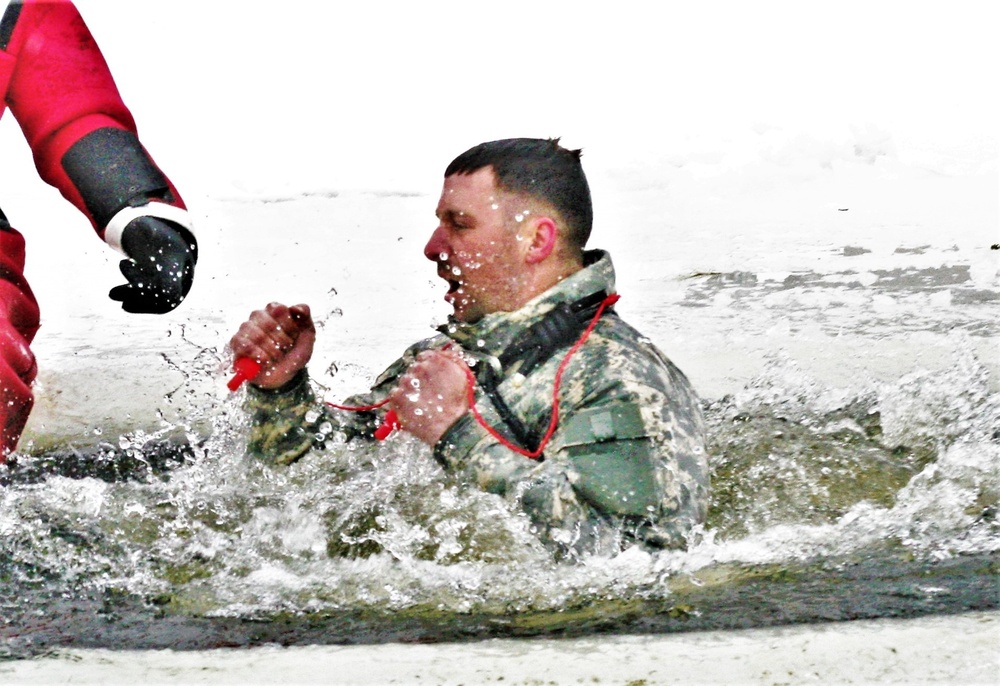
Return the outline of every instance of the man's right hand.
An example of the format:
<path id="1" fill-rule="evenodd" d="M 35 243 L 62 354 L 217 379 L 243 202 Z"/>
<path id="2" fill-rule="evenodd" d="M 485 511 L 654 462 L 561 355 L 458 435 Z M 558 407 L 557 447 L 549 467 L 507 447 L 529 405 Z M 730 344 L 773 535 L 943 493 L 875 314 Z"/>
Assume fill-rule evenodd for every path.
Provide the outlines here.
<path id="1" fill-rule="evenodd" d="M 284 385 L 294 378 L 299 371 L 305 367 L 312 355 L 316 334 L 309 307 L 303 303 L 289 307 L 279 303 L 271 303 L 262 310 L 256 310 L 231 339 L 230 346 L 236 358 L 249 357 L 262 364 L 261 372 L 250 382 L 261 388 L 275 389 Z"/>

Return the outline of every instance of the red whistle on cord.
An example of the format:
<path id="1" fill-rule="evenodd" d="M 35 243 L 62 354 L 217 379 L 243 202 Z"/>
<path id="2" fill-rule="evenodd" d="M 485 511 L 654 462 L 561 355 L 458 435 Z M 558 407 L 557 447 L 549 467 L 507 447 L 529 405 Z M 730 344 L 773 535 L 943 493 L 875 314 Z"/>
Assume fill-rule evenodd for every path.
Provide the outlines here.
<path id="1" fill-rule="evenodd" d="M 389 410 L 386 414 L 381 425 L 375 430 L 374 435 L 375 438 L 380 441 L 385 440 L 392 432 L 400 427 L 400 423 L 397 415 L 394 410 Z"/>
<path id="2" fill-rule="evenodd" d="M 233 366 L 235 373 L 227 384 L 229 390 L 235 392 L 244 382 L 254 378 L 258 375 L 261 369 L 261 364 L 251 358 L 245 357 L 241 357 L 234 361 Z"/>

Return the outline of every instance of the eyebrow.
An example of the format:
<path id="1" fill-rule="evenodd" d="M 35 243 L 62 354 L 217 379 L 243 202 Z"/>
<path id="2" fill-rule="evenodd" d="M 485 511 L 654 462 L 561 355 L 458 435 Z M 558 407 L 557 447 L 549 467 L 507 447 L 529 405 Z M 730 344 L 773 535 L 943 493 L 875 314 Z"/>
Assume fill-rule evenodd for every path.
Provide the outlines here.
<path id="1" fill-rule="evenodd" d="M 475 221 L 472 215 L 463 211 L 451 209 L 447 209 L 443 211 L 436 211 L 435 214 L 440 220 L 447 220 L 451 222 L 454 222 L 456 218 L 460 217 L 470 221 Z"/>

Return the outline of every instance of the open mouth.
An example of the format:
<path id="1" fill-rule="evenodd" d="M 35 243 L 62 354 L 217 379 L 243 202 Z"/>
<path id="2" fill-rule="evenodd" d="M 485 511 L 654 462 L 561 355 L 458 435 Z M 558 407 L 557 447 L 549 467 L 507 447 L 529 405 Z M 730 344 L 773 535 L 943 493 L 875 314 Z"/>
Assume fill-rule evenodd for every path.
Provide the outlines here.
<path id="1" fill-rule="evenodd" d="M 438 276 L 448 284 L 448 295 L 453 294 L 461 288 L 462 283 L 454 278 L 454 272 L 446 265 L 442 265 L 438 272 Z"/>

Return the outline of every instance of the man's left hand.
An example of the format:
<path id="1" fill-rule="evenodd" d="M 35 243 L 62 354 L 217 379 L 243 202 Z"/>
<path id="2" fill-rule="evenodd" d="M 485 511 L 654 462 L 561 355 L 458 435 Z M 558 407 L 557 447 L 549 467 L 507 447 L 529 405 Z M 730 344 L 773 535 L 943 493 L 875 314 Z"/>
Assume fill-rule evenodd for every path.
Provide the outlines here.
<path id="1" fill-rule="evenodd" d="M 150 313 L 161 314 L 171 311 L 181 303 L 191 288 L 197 256 L 197 248 L 192 234 L 175 222 L 144 215 L 133 220 L 126 226 L 121 235 L 121 246 L 130 259 L 121 261 L 120 268 L 128 283 L 113 288 L 109 294 L 110 299 L 121 301 L 123 310 L 133 313 Z"/>
<path id="2" fill-rule="evenodd" d="M 400 378 L 397 386 L 390 395 L 390 405 L 397 415 L 402 428 L 433 448 L 451 425 L 469 410 L 468 397 L 468 380 L 464 362 L 458 352 L 444 350 L 428 350 L 418 354 L 416 360 Z"/>

